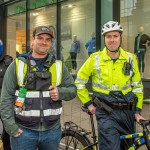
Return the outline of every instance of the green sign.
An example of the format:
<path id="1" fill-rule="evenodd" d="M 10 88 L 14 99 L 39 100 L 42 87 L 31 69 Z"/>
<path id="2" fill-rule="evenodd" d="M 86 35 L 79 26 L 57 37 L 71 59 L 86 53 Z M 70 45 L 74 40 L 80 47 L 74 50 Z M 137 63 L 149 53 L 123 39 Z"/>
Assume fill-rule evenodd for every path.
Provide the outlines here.
<path id="1" fill-rule="evenodd" d="M 42 7 L 48 5 L 57 3 L 57 0 L 33 0 L 31 1 L 30 2 L 30 10 Z M 23 4 L 18 4 L 16 7 L 16 13 L 21 13 L 26 11 L 26 7 L 24 2 Z M 66 0 L 58 0 L 58 2 L 61 2 Z"/>

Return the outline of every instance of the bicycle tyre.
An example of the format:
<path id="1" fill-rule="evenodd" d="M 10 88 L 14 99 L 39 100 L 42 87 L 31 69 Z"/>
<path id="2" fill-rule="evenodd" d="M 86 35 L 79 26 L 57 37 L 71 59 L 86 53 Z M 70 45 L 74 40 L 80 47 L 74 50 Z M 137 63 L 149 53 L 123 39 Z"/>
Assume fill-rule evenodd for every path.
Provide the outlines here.
<path id="1" fill-rule="evenodd" d="M 90 143 L 90 142 L 88 138 L 84 135 L 81 135 L 83 134 L 72 130 L 67 129 L 69 130 L 65 130 L 62 132 L 61 143 L 60 141 L 60 146 L 59 150 L 79 150 L 91 144 Z M 92 150 L 92 148 L 86 148 L 86 150 Z"/>

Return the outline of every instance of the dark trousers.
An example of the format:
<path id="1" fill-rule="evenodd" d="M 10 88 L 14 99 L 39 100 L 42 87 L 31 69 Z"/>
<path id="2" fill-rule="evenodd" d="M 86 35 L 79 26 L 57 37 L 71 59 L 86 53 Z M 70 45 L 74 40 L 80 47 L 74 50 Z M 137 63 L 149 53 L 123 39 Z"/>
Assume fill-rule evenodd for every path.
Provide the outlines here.
<path id="1" fill-rule="evenodd" d="M 70 53 L 72 64 L 72 69 L 75 69 L 76 71 L 77 67 L 77 62 L 76 61 L 77 53 L 71 52 Z"/>
<path id="2" fill-rule="evenodd" d="M 6 150 L 11 150 L 10 141 L 10 137 L 8 133 L 6 132 L 4 128 L 3 127 L 2 139 L 3 145 L 3 149 Z"/>
<path id="3" fill-rule="evenodd" d="M 3 143 L 3 149 L 6 150 L 11 150 L 10 141 L 10 137 L 8 133 L 6 131 L 3 125 L 2 141 Z"/>
<path id="4" fill-rule="evenodd" d="M 140 72 L 144 72 L 145 66 L 145 61 L 144 63 L 145 56 L 145 52 L 147 51 L 141 51 L 138 53 L 136 53 L 138 60 L 138 64 L 139 70 Z"/>
<path id="5" fill-rule="evenodd" d="M 96 111 L 96 117 L 98 125 L 98 137 L 99 149 L 104 150 L 126 150 L 132 145 L 133 141 L 132 139 L 124 140 L 120 140 L 120 135 L 122 135 L 134 133 L 134 112 L 130 110 L 113 110 L 112 114 L 110 114 L 103 109 L 101 108 L 97 108 Z"/>

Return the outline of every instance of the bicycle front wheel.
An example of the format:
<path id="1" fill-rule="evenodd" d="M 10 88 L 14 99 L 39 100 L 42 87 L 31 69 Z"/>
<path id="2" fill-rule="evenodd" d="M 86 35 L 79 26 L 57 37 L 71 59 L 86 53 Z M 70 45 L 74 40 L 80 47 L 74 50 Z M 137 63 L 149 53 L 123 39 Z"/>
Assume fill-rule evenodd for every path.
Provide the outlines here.
<path id="1" fill-rule="evenodd" d="M 90 145 L 90 142 L 87 137 L 78 132 L 76 132 L 72 130 L 64 130 L 62 133 L 62 137 L 61 139 L 60 146 L 59 150 L 79 150 L 83 149 L 87 146 Z M 86 150 L 92 150 L 92 148 L 86 148 Z"/>

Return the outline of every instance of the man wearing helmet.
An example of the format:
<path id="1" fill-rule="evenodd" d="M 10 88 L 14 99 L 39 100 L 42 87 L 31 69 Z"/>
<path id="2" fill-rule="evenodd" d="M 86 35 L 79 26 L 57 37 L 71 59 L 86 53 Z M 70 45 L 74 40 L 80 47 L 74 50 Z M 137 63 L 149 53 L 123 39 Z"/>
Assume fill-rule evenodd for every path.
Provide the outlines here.
<path id="1" fill-rule="evenodd" d="M 77 75 L 76 83 L 78 96 L 84 105 L 88 108 L 91 113 L 96 114 L 96 118 L 98 123 L 99 148 L 103 150 L 115 150 L 126 149 L 132 144 L 132 140 L 124 141 L 120 141 L 120 135 L 126 134 L 134 132 L 134 120 L 139 121 L 140 119 L 144 119 L 140 114 L 142 108 L 143 98 L 143 87 L 140 76 L 138 68 L 137 60 L 135 55 L 124 50 L 120 47 L 122 39 L 122 34 L 123 30 L 121 26 L 118 22 L 114 21 L 110 21 L 103 25 L 102 30 L 102 34 L 104 37 L 105 48 L 101 51 L 98 51 L 92 54 L 83 65 L 79 71 Z M 88 81 L 90 76 L 92 77 L 92 85 L 93 95 L 97 97 L 101 103 L 105 104 L 110 108 L 111 112 L 110 114 L 103 105 L 95 107 L 92 102 L 88 90 L 85 85 Z"/>

